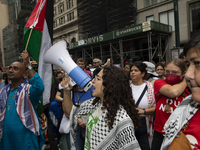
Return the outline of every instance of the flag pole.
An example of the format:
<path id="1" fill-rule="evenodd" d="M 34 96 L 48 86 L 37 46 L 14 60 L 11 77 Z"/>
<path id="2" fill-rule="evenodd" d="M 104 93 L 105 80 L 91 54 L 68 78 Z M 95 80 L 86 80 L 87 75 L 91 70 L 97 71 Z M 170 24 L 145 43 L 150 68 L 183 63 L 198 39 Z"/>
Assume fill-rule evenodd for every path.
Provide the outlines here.
<path id="1" fill-rule="evenodd" d="M 26 44 L 25 51 L 27 51 L 27 49 L 32 32 L 33 28 L 32 26 L 30 33 L 29 32 L 29 36 Z M 34 19 L 33 25 L 34 25 L 39 11 L 40 7 L 42 3 L 42 0 L 41 0 L 39 6 L 38 10 L 37 11 L 36 15 Z"/>

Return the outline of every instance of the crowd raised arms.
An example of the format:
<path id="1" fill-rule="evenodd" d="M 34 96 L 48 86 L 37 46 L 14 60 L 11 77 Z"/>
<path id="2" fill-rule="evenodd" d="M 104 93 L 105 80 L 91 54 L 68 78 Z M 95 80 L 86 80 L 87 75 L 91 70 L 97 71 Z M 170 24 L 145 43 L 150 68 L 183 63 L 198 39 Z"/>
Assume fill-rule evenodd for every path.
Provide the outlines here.
<path id="1" fill-rule="evenodd" d="M 146 61 L 140 56 L 134 56 L 131 62 L 125 64 L 123 68 L 118 66 L 112 66 L 110 57 L 104 62 L 98 58 L 93 58 L 93 69 L 85 62 L 84 58 L 77 59 L 76 63 L 88 76 L 91 80 L 93 87 L 86 92 L 82 89 L 73 81 L 71 77 L 60 68 L 53 71 L 53 83 L 51 89 L 51 96 L 49 105 L 43 106 L 41 97 L 44 90 L 44 85 L 40 77 L 37 72 L 37 68 L 33 68 L 27 51 L 21 52 L 21 60 L 12 63 L 9 67 L 7 71 L 0 69 L 0 108 L 0 145 L 0 149 L 5 150 L 19 150 L 23 149 L 36 150 L 43 150 L 55 147 L 55 142 L 58 144 L 56 148 L 61 149 L 84 150 L 121 149 L 149 150 L 186 149 L 200 149 L 200 122 L 199 124 L 200 110 L 200 32 L 198 32 L 185 44 L 183 53 L 181 53 L 179 57 L 169 61 L 162 60 L 158 63 Z M 52 137 L 47 132 L 49 124 L 55 136 L 56 141 L 50 142 Z M 181 137 L 185 142 L 178 144 Z M 48 117 L 51 122 L 46 122 Z M 13 138 L 16 140 L 9 140 Z M 25 139 L 18 137 L 24 137 Z"/>

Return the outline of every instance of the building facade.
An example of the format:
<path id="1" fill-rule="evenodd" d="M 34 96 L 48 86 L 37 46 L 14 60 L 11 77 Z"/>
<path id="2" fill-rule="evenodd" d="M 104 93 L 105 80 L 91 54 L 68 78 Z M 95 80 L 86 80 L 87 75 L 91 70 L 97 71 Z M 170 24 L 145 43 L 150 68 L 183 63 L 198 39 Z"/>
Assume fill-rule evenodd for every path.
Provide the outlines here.
<path id="1" fill-rule="evenodd" d="M 117 24 L 122 17 L 116 18 L 114 14 L 108 12 L 108 10 L 115 10 L 116 16 L 120 16 L 116 11 L 123 9 L 123 4 L 114 0 L 107 3 L 104 7 L 109 9 L 102 9 L 102 12 L 109 14 L 109 18 L 115 17 L 115 28 L 109 28 L 103 32 L 99 31 L 101 28 L 96 23 L 102 15 L 98 8 L 102 3 L 108 1 L 102 1 L 99 3 L 93 4 L 97 1 L 91 1 L 85 0 L 84 3 L 80 0 L 80 7 L 78 1 L 78 11 L 79 17 L 78 22 L 82 22 L 79 24 L 80 32 L 79 42 L 71 43 L 70 48 L 70 52 L 75 60 L 79 57 L 84 57 L 88 63 L 92 63 L 92 58 L 99 57 L 104 63 L 109 58 L 111 58 L 113 64 L 120 64 L 122 68 L 125 61 L 131 62 L 132 57 L 136 55 L 143 56 L 144 60 L 158 62 L 162 59 L 168 61 L 174 58 L 178 58 L 179 54 L 183 51 L 183 46 L 191 37 L 196 31 L 200 30 L 200 4 L 199 0 L 177 0 L 178 19 L 179 25 L 175 25 L 174 4 L 175 0 L 137 0 L 137 5 L 135 6 L 136 2 L 130 0 L 126 12 L 130 11 L 130 6 L 134 6 L 136 7 L 131 9 L 137 9 L 137 17 L 134 12 L 132 17 L 136 19 L 133 24 L 128 23 L 125 21 L 126 26 L 119 26 Z M 128 31 L 137 28 L 137 25 L 143 28 L 137 32 Z M 122 30 L 125 36 L 120 36 L 114 35 L 116 32 L 121 34 Z M 176 45 L 177 37 L 181 40 L 179 46 Z M 169 30 L 166 33 L 165 25 L 168 25 Z M 109 37 L 109 35 L 113 33 L 114 39 Z M 128 18 L 129 22 L 132 22 L 132 19 Z M 107 21 L 114 21 L 111 19 L 107 19 Z M 93 34 L 95 30 L 99 32 L 97 33 Z M 111 23 L 107 22 L 108 27 Z M 116 9 L 110 9 L 111 6 Z M 96 9 L 96 13 L 90 13 L 95 11 Z M 126 4 L 127 0 L 124 4 Z"/>
<path id="2" fill-rule="evenodd" d="M 78 43 L 78 45 L 82 45 L 81 49 L 78 47 L 74 48 L 70 42 L 70 49 L 69 51 L 75 61 L 76 60 L 81 57 L 85 58 L 87 64 L 92 64 L 92 60 L 96 57 L 102 59 L 103 63 L 107 60 L 107 58 L 115 59 L 115 63 L 119 63 L 120 59 L 120 52 L 119 45 L 121 45 L 119 41 L 112 40 L 112 42 L 103 42 L 102 39 L 103 34 L 104 34 L 117 30 L 131 26 L 137 24 L 136 9 L 136 0 L 125 0 L 121 1 L 115 0 L 100 0 L 102 1 L 96 0 L 77 0 L 78 22 L 78 29 L 79 37 L 77 42 L 74 42 L 74 46 Z M 115 48 L 112 49 L 113 53 L 110 52 L 111 47 Z M 91 44 L 96 42 L 98 44 Z M 97 42 L 99 40 L 100 44 Z M 102 46 L 102 42 L 104 43 Z"/>
<path id="3" fill-rule="evenodd" d="M 53 38 L 53 44 L 54 44 L 62 40 L 66 40 L 69 43 L 78 41 L 78 26 L 77 7 L 77 1 L 75 0 L 55 0 L 54 3 L 54 19 Z"/>
<path id="4" fill-rule="evenodd" d="M 79 36 L 79 40 L 80 40 L 107 33 L 116 30 L 130 26 L 136 24 L 136 0 L 77 0 L 78 10 L 78 20 Z"/>
<path id="5" fill-rule="evenodd" d="M 178 16 L 179 26 L 180 48 L 177 48 L 176 42 L 175 38 L 176 38 L 174 10 L 174 0 L 137 0 L 137 5 L 138 23 L 141 23 L 146 21 L 153 20 L 162 23 L 167 24 L 172 26 L 172 33 L 169 37 L 169 41 L 165 41 L 164 44 L 168 44 L 169 48 L 169 51 L 167 51 L 166 59 L 169 60 L 173 58 L 177 58 L 180 53 L 183 49 L 184 44 L 187 42 L 196 31 L 200 30 L 200 1 L 198 0 L 177 0 L 178 2 Z"/>
<path id="6" fill-rule="evenodd" d="M 20 53 L 24 50 L 24 46 L 22 43 L 23 33 L 24 27 L 28 18 L 33 10 L 36 3 L 34 0 L 20 0 L 22 1 L 14 0 L 7 0 L 7 2 L 6 6 L 8 11 L 6 12 L 7 11 L 4 12 L 5 16 L 8 20 L 8 24 L 3 28 L 2 27 L 3 43 L 3 55 L 4 61 L 3 65 L 4 67 L 9 65 L 13 62 L 19 59 Z"/>
<path id="7" fill-rule="evenodd" d="M 8 9 L 8 7 L 7 0 L 0 0 L 0 67 L 1 67 L 5 66 L 4 59 L 4 53 L 3 40 L 3 36 L 2 29 L 9 24 Z"/>

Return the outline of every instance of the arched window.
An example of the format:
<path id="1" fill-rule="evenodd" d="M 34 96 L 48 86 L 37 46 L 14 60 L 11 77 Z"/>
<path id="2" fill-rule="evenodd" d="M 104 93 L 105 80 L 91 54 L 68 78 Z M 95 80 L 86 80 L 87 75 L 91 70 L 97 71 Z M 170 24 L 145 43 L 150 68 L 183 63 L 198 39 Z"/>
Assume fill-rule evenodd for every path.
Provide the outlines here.
<path id="1" fill-rule="evenodd" d="M 72 38 L 71 40 L 71 44 L 72 43 L 76 42 L 76 38 Z"/>

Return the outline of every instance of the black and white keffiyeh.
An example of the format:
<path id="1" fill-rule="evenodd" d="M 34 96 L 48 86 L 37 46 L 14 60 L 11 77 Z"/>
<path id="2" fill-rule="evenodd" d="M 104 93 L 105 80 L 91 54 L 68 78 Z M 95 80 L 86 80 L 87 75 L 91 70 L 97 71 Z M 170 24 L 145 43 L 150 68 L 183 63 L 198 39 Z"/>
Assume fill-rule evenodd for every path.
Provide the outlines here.
<path id="1" fill-rule="evenodd" d="M 170 116 L 164 126 L 165 135 L 161 148 L 161 150 L 167 150 L 169 146 L 172 142 L 173 140 L 182 128 L 195 114 L 199 109 L 200 108 L 200 104 L 192 100 L 192 94 L 190 95 L 184 99 L 181 103 Z"/>
<path id="2" fill-rule="evenodd" d="M 113 127 L 110 131 L 107 124 L 105 121 L 106 113 L 107 115 L 107 110 L 104 110 L 102 116 L 100 116 L 96 126 L 93 129 L 91 133 L 90 140 L 90 149 L 100 150 L 104 149 L 105 150 L 115 149 L 140 150 L 140 148 L 137 140 L 134 133 L 134 127 L 133 123 L 131 119 L 123 108 L 122 106 L 121 106 L 116 115 L 115 120 L 113 124 Z M 76 128 L 77 120 L 80 116 L 80 115 L 87 114 L 94 112 L 96 108 L 97 108 L 102 104 L 99 102 L 94 105 L 92 105 L 93 99 L 91 99 L 81 104 L 81 105 L 78 111 L 74 109 L 76 112 L 73 120 L 71 120 L 71 115 L 70 118 L 70 133 L 71 139 L 69 139 L 74 141 L 72 142 L 71 140 L 71 150 L 75 149 L 75 145 L 72 143 L 75 143 Z"/>

